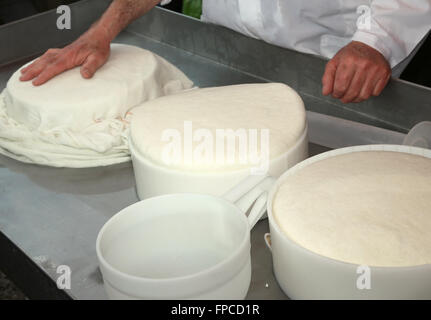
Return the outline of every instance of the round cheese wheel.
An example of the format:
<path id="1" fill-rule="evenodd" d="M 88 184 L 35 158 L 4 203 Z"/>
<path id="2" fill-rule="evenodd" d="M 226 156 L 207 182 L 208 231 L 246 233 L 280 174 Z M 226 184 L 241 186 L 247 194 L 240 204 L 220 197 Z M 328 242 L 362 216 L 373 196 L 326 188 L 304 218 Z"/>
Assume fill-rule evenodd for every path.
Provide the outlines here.
<path id="1" fill-rule="evenodd" d="M 324 256 L 349 263 L 372 266 L 413 266 L 431 263 L 431 159 L 418 155 L 387 151 L 359 151 L 325 158 L 305 166 L 285 177 L 273 199 L 273 214 L 277 224 L 285 235 L 304 248 Z"/>
<path id="2" fill-rule="evenodd" d="M 193 84 L 180 70 L 162 58 L 151 52 L 137 47 L 119 44 L 112 44 L 110 57 L 91 79 L 82 79 L 79 67 L 66 71 L 40 86 L 33 86 L 30 80 L 25 82 L 19 80 L 21 73 L 18 69 L 8 81 L 6 89 L 0 94 L 0 153 L 24 162 L 63 167 L 89 167 L 112 164 L 131 160 L 126 132 L 129 126 L 130 117 L 128 111 L 145 101 L 191 88 Z"/>
<path id="3" fill-rule="evenodd" d="M 131 140 L 138 153 L 154 164 L 180 170 L 204 172 L 239 170 L 243 168 L 258 167 L 264 162 L 278 157 L 289 151 L 306 132 L 306 114 L 302 98 L 292 89 L 284 84 L 270 83 L 268 84 L 248 84 L 188 90 L 177 94 L 150 101 L 133 111 L 131 126 Z"/>
<path id="4" fill-rule="evenodd" d="M 85 129 L 88 125 L 107 119 L 124 118 L 128 110 L 145 101 L 190 87 L 192 83 L 181 71 L 160 57 L 149 51 L 133 46 L 118 44 L 112 44 L 111 54 L 107 62 L 99 69 L 91 79 L 83 79 L 80 73 L 80 68 L 71 69 L 57 76 L 42 86 L 33 86 L 30 80 L 25 82 L 18 80 L 21 74 L 19 70 L 14 73 L 8 82 L 5 94 L 7 115 L 31 129 L 50 129 L 61 126 L 79 130 Z"/>

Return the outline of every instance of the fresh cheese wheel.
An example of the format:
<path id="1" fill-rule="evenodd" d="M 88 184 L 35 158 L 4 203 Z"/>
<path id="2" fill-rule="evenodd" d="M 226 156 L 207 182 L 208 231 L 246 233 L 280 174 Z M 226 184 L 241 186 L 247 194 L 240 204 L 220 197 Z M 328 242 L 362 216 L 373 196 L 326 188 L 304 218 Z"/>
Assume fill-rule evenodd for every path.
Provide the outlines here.
<path id="1" fill-rule="evenodd" d="M 142 102 L 190 88 L 194 85 L 180 70 L 152 52 L 133 46 L 112 43 L 109 59 L 96 73 L 91 79 L 82 79 L 79 67 L 66 71 L 40 86 L 33 86 L 30 80 L 25 82 L 19 80 L 21 73 L 18 69 L 8 81 L 7 86 L 0 96 L 0 152 L 21 161 L 54 166 L 77 167 L 88 167 L 128 161 L 130 157 L 127 141 L 126 129 L 128 129 L 128 111 Z"/>
<path id="2" fill-rule="evenodd" d="M 308 250 L 333 259 L 356 264 L 372 266 L 413 266 L 431 263 L 431 159 L 422 156 L 399 152 L 385 151 L 358 151 L 325 158 L 302 167 L 286 176 L 273 198 L 273 213 L 276 223 L 287 237 Z"/>
<path id="3" fill-rule="evenodd" d="M 42 86 L 33 86 L 30 81 L 23 82 L 19 80 L 21 74 L 19 70 L 13 74 L 7 84 L 7 88 L 5 93 L 7 115 L 31 129 L 50 129 L 60 126 L 66 126 L 73 129 L 80 130 L 95 122 L 107 119 L 124 118 L 128 110 L 145 101 L 190 87 L 192 83 L 183 73 L 163 59 L 149 51 L 133 46 L 118 44 L 113 44 L 109 59 L 95 74 L 92 79 L 83 79 L 80 73 L 80 68 L 75 68 L 62 73 Z"/>
<path id="4" fill-rule="evenodd" d="M 267 84 L 248 84 L 188 90 L 177 94 L 150 101 L 133 111 L 131 126 L 131 139 L 134 147 L 140 155 L 155 165 L 184 171 L 203 172 L 230 171 L 253 167 L 258 168 L 265 161 L 269 162 L 291 150 L 306 133 L 306 114 L 303 102 L 299 95 L 287 85 L 276 83 Z"/>

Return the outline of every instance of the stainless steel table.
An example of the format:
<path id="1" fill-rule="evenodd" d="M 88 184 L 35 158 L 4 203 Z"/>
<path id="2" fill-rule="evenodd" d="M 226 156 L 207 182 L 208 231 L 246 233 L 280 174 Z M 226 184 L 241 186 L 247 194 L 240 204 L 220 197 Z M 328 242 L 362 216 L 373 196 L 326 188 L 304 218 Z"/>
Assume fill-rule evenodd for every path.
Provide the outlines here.
<path id="1" fill-rule="evenodd" d="M 30 298 L 87 299 L 106 299 L 95 253 L 95 240 L 100 227 L 115 213 L 138 200 L 135 188 L 131 163 L 93 169 L 60 169 L 25 164 L 0 156 L 0 268 L 20 286 Z M 183 70 L 200 87 L 241 83 L 274 81 L 285 82 L 299 91 L 309 110 L 394 130 L 405 132 L 418 121 L 431 118 L 431 90 L 396 80 L 392 82 L 381 97 L 362 104 L 345 106 L 334 100 L 320 95 L 320 79 L 325 63 L 321 58 L 300 54 L 245 37 L 227 29 L 211 25 L 158 8 L 135 22 L 119 35 L 115 42 L 133 44 L 156 52 Z M 53 11 L 0 27 L 0 89 L 4 88 L 7 80 L 18 67 L 48 48 L 61 46 L 71 41 L 84 31 L 107 7 L 107 1 L 85 0 L 72 5 L 72 30 L 59 30 L 55 29 L 56 13 Z M 283 299 L 287 298 L 279 288 L 272 273 L 271 256 L 263 241 L 263 235 L 268 229 L 267 221 L 260 221 L 252 232 L 252 283 L 247 297 L 251 299 Z M 72 271 L 71 289 L 65 291 L 57 289 L 55 282 L 59 275 L 56 268 L 60 265 L 68 265 Z M 310 144 L 311 155 L 321 152 L 328 148 Z"/>
<path id="2" fill-rule="evenodd" d="M 95 251 L 95 242 L 98 231 L 109 218 L 123 208 L 138 201 L 131 163 L 91 169 L 61 169 L 25 164 L 0 156 L 0 197 L 1 201 L 0 216 L 0 231 L 5 235 L 28 256 L 54 281 L 61 275 L 57 271 L 58 265 L 68 265 L 72 271 L 71 290 L 66 291 L 71 297 L 81 299 L 101 299 L 106 298 L 103 288 Z M 265 220 L 258 223 L 252 232 L 252 262 L 253 278 L 248 298 L 255 299 L 277 299 L 286 298 L 279 288 L 273 276 L 271 256 L 263 240 L 264 233 L 268 232 L 268 224 Z M 318 152 L 317 146 L 313 146 L 312 150 Z M 19 259 L 13 263 L 21 263 Z"/>

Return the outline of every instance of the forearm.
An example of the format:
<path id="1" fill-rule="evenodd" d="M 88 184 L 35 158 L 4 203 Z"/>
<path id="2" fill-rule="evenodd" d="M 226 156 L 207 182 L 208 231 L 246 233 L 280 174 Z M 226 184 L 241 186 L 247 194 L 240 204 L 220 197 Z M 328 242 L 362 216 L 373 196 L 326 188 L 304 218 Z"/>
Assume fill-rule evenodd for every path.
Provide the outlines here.
<path id="1" fill-rule="evenodd" d="M 129 24 L 133 21 L 149 11 L 161 1 L 159 0 L 114 0 L 102 16 L 92 27 L 93 31 L 100 32 L 110 41 L 111 41 Z"/>
<path id="2" fill-rule="evenodd" d="M 106 11 L 98 21 L 92 25 L 90 29 L 72 43 L 61 49 L 50 49 L 42 56 L 30 65 L 22 69 L 20 80 L 25 81 L 33 80 L 33 85 L 41 85 L 57 75 L 74 67 L 81 66 L 81 75 L 85 78 L 91 78 L 97 70 L 108 60 L 110 52 L 110 43 L 127 25 L 153 8 L 161 0 L 114 0 Z"/>

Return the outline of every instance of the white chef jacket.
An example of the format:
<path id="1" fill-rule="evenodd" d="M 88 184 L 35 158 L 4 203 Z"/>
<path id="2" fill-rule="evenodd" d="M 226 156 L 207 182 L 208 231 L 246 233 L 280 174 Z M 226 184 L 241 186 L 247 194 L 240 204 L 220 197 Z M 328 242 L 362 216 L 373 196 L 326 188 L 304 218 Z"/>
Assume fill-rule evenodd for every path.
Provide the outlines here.
<path id="1" fill-rule="evenodd" d="M 383 54 L 393 68 L 408 57 L 429 31 L 431 27 L 431 0 L 203 0 L 202 20 L 227 27 L 249 36 L 260 39 L 270 43 L 302 52 L 320 55 L 330 59 L 335 55 L 337 51 L 353 40 L 362 42 L 374 48 Z"/>

